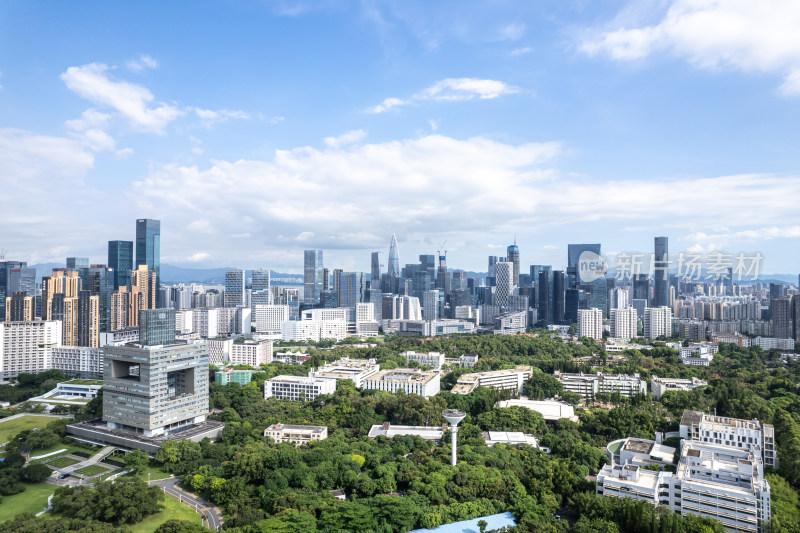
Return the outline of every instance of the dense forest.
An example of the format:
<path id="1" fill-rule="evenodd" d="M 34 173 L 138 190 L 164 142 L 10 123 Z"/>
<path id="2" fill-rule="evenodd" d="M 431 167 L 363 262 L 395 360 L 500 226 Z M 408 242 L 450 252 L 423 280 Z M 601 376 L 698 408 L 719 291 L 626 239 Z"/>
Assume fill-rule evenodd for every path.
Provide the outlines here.
<path id="1" fill-rule="evenodd" d="M 664 508 L 654 508 L 645 503 L 595 496 L 593 477 L 606 460 L 602 449 L 609 441 L 629 436 L 653 438 L 656 431 L 676 431 L 683 409 L 695 409 L 775 424 L 779 446 L 780 469 L 769 473 L 773 502 L 772 533 L 800 532 L 797 490 L 800 486 L 800 363 L 780 360 L 779 352 L 723 345 L 710 368 L 682 366 L 675 351 L 658 342 L 612 357 L 588 338 L 575 343 L 545 334 L 533 336 L 458 336 L 430 339 L 390 337 L 374 349 L 340 346 L 308 349 L 312 359 L 303 365 L 265 364 L 248 386 L 211 384 L 211 417 L 227 423 L 219 442 L 168 441 L 155 456 L 155 465 L 180 477 L 183 487 L 215 503 L 225 512 L 225 529 L 234 532 L 401 532 L 511 510 L 521 532 L 722 532 L 719 523 L 692 516 L 684 518 Z M 580 422 L 546 423 L 538 413 L 522 408 L 494 408 L 503 395 L 483 387 L 464 397 L 447 392 L 464 368 L 442 377 L 443 392 L 431 398 L 372 390 L 357 391 L 349 381 L 339 382 L 336 392 L 305 403 L 263 398 L 263 381 L 277 374 L 305 374 L 312 368 L 341 357 L 376 358 L 385 369 L 406 364 L 399 353 L 406 350 L 441 351 L 451 357 L 473 352 L 481 356 L 474 371 L 501 369 L 523 364 L 535 366 L 533 377 L 525 384 L 525 394 L 539 398 L 558 396 L 577 404 L 579 399 L 567 394 L 552 374 L 553 370 L 626 373 L 637 372 L 642 376 L 701 377 L 710 385 L 690 392 L 669 392 L 658 402 L 650 396 L 598 398 L 599 403 L 575 407 Z M 57 503 L 73 529 L 55 529 L 47 519 L 23 515 L 0 526 L 0 531 L 84 531 L 73 526 L 82 515 L 95 531 L 126 528 L 119 516 L 106 517 L 91 510 L 99 494 L 60 495 Z M 437 446 L 413 436 L 371 439 L 366 436 L 371 425 L 390 420 L 393 424 L 440 425 L 444 408 L 460 408 L 468 414 L 459 427 L 458 465 L 450 466 L 449 431 Z M 326 440 L 297 448 L 263 437 L 265 428 L 275 422 L 326 425 L 331 435 Z M 532 432 L 551 451 L 550 455 L 528 446 L 487 446 L 480 434 L 487 429 Z M 195 531 L 197 526 L 173 521 L 161 527 L 162 533 Z M 340 502 L 329 491 L 343 489 L 348 499 Z M 86 511 L 79 511 L 73 501 L 86 497 Z"/>

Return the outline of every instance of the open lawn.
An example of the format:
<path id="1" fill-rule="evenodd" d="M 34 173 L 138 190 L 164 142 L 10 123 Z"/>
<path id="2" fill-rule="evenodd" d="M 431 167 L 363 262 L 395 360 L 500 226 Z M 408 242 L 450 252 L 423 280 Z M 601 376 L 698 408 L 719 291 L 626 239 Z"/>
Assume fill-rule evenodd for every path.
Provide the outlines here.
<path id="1" fill-rule="evenodd" d="M 69 457 L 65 457 L 61 456 L 54 459 L 47 461 L 47 465 L 54 468 L 62 468 L 66 467 L 71 466 L 80 462 L 79 460 Z"/>
<path id="2" fill-rule="evenodd" d="M 171 475 L 151 466 L 149 466 L 145 469 L 144 469 L 140 475 L 141 479 L 148 481 L 148 474 L 150 475 L 149 480 L 151 481 L 155 481 L 168 478 Z M 133 473 L 129 475 L 134 475 Z"/>
<path id="3" fill-rule="evenodd" d="M 37 428 L 43 428 L 49 423 L 58 418 L 65 418 L 63 417 L 24 416 L 19 418 L 9 420 L 8 418 L 4 419 L 0 419 L 0 443 L 5 443 L 22 431 Z"/>
<path id="4" fill-rule="evenodd" d="M 19 494 L 8 496 L 3 496 L 0 505 L 0 522 L 8 520 L 12 518 L 17 514 L 26 512 L 37 513 L 45 509 L 47 505 L 47 500 L 57 487 L 43 483 L 37 484 L 24 484 L 26 490 Z"/>
<path id="5" fill-rule="evenodd" d="M 108 470 L 107 468 L 95 464 L 81 468 L 74 472 L 87 476 L 95 476 L 107 472 Z"/>
<path id="6" fill-rule="evenodd" d="M 162 524 L 170 519 L 187 520 L 200 525 L 202 522 L 201 516 L 188 506 L 182 504 L 165 494 L 164 507 L 164 511 L 146 518 L 141 522 L 130 526 L 133 533 L 152 533 Z"/>

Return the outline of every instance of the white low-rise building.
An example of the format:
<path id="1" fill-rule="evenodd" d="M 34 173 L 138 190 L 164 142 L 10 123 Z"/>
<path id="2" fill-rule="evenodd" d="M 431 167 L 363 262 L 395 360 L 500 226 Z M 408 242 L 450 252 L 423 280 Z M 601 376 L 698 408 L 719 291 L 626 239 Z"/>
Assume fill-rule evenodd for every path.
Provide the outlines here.
<path id="1" fill-rule="evenodd" d="M 603 374 L 599 372 L 595 374 L 571 374 L 554 371 L 554 376 L 561 382 L 565 389 L 576 393 L 585 398 L 594 399 L 597 394 L 613 394 L 617 393 L 625 397 L 630 397 L 640 394 L 647 394 L 647 382 L 639 377 L 638 372 L 632 375 L 610 374 Z"/>
<path id="2" fill-rule="evenodd" d="M 673 464 L 676 448 L 663 445 L 652 440 L 629 437 L 609 443 L 606 449 L 606 454 L 609 458 L 612 465 L 636 465 L 640 466 Z"/>
<path id="3" fill-rule="evenodd" d="M 399 354 L 405 358 L 408 364 L 415 362 L 420 366 L 426 366 L 431 368 L 436 371 L 440 370 L 445 363 L 445 354 L 438 352 L 422 352 L 418 353 L 414 351 L 407 351 Z"/>
<path id="4" fill-rule="evenodd" d="M 394 425 L 386 422 L 381 425 L 373 425 L 368 434 L 369 438 L 375 438 L 379 436 L 383 436 L 389 438 L 408 435 L 418 436 L 425 440 L 437 442 L 441 441 L 444 433 L 448 427 L 448 423 L 441 426 L 416 426 Z"/>
<path id="5" fill-rule="evenodd" d="M 283 341 L 293 341 L 297 342 L 312 341 L 319 341 L 322 339 L 334 339 L 338 341 L 347 338 L 347 322 L 340 320 L 319 320 L 313 319 L 296 321 L 295 320 L 283 321 L 281 328 L 281 337 Z"/>
<path id="6" fill-rule="evenodd" d="M 686 347 L 678 347 L 680 358 L 683 364 L 695 366 L 709 366 L 713 360 L 714 353 L 716 353 L 717 345 L 710 343 L 693 343 Z"/>
<path id="7" fill-rule="evenodd" d="M 300 425 L 292 425 L 277 423 L 270 426 L 264 431 L 264 436 L 272 438 L 276 444 L 287 442 L 292 443 L 296 446 L 308 444 L 313 441 L 320 441 L 328 438 L 328 428 L 324 426 Z"/>
<path id="8" fill-rule="evenodd" d="M 308 376 L 332 379 L 336 380 L 343 379 L 348 379 L 352 380 L 356 388 L 362 388 L 364 380 L 373 376 L 379 372 L 380 368 L 375 359 L 357 359 L 343 358 L 334 362 L 329 363 L 318 369 L 310 372 Z"/>
<path id="9" fill-rule="evenodd" d="M 539 448 L 538 441 L 534 435 L 528 434 L 521 432 L 493 431 L 482 431 L 482 437 L 488 446 L 491 447 L 496 444 L 515 445 L 522 444 L 531 446 L 535 448 Z"/>
<path id="10" fill-rule="evenodd" d="M 370 377 L 363 380 L 363 389 L 377 389 L 395 393 L 402 389 L 408 394 L 416 394 L 427 398 L 436 395 L 440 390 L 440 376 L 439 372 L 427 372 L 414 368 L 394 368 L 396 369 L 382 371 Z"/>
<path id="11" fill-rule="evenodd" d="M 758 346 L 762 348 L 762 350 L 778 349 L 787 350 L 795 350 L 795 339 L 789 338 L 783 338 L 761 337 L 760 336 L 751 340 L 751 346 Z"/>
<path id="12" fill-rule="evenodd" d="M 655 400 L 660 399 L 666 391 L 689 391 L 699 387 L 709 385 L 706 381 L 694 377 L 690 379 L 670 378 L 663 378 L 655 376 L 651 378 L 650 390 Z"/>
<path id="13" fill-rule="evenodd" d="M 532 372 L 532 367 L 528 366 L 519 366 L 513 369 L 482 372 L 465 374 L 459 377 L 456 384 L 451 391 L 456 394 L 468 394 L 480 386 L 494 388 L 500 390 L 510 390 L 514 394 L 522 394 L 522 388 L 525 381 L 531 378 Z"/>
<path id="14" fill-rule="evenodd" d="M 317 378 L 308 376 L 296 376 L 282 375 L 269 379 L 264 382 L 264 395 L 265 399 L 273 397 L 280 399 L 284 399 L 296 401 L 312 401 L 322 394 L 333 394 L 336 389 L 336 379 Z"/>
<path id="15" fill-rule="evenodd" d="M 507 408 L 516 406 L 526 408 L 541 413 L 546 422 L 554 422 L 561 419 L 567 419 L 577 423 L 579 420 L 575 414 L 573 406 L 565 402 L 554 400 L 531 400 L 525 397 L 506 400 L 497 402 L 496 407 Z"/>
<path id="16" fill-rule="evenodd" d="M 263 364 L 268 364 L 272 362 L 273 344 L 271 340 L 265 340 L 257 341 L 250 339 L 246 339 L 242 342 L 234 342 L 230 348 L 230 357 L 229 362 L 237 364 L 245 364 L 257 368 Z"/>
<path id="17" fill-rule="evenodd" d="M 209 351 L 209 363 L 220 363 L 224 361 L 231 361 L 231 351 L 234 341 L 232 338 L 213 338 L 206 341 Z"/>

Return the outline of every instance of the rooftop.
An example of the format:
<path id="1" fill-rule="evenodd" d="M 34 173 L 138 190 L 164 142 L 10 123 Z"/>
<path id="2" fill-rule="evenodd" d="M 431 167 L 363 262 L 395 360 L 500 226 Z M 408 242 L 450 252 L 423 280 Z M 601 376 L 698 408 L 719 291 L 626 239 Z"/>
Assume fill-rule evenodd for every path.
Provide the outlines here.
<path id="1" fill-rule="evenodd" d="M 414 426 L 392 425 L 387 422 L 382 425 L 373 425 L 370 430 L 368 436 L 374 438 L 381 435 L 390 438 L 399 435 L 416 435 L 421 437 L 426 440 L 433 440 L 438 441 L 442 439 L 446 425 L 440 426 Z"/>
<path id="2" fill-rule="evenodd" d="M 276 423 L 268 427 L 267 430 L 296 431 L 304 431 L 321 432 L 327 429 L 327 426 L 304 425 L 294 425 L 288 424 Z"/>
<path id="3" fill-rule="evenodd" d="M 503 528 L 516 526 L 516 523 L 511 512 L 506 512 L 497 514 L 442 525 L 432 529 L 420 529 L 414 530 L 408 533 L 476 533 L 479 531 L 478 522 L 484 520 L 487 524 L 486 531 L 499 530 Z"/>
<path id="4" fill-rule="evenodd" d="M 370 381 L 386 381 L 405 382 L 426 383 L 439 376 L 438 372 L 427 372 L 412 368 L 394 368 L 396 369 L 382 371 L 369 378 Z"/>

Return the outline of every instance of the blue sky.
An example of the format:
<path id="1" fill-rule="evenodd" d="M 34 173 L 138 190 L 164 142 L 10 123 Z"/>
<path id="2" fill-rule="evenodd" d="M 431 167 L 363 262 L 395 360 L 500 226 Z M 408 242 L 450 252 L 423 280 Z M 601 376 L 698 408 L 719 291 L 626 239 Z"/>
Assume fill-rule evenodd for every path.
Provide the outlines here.
<path id="1" fill-rule="evenodd" d="M 403 264 L 447 241 L 449 265 L 485 271 L 487 255 L 500 255 L 516 236 L 523 262 L 564 266 L 568 242 L 603 242 L 603 253 L 651 251 L 654 235 L 669 235 L 671 252 L 761 251 L 766 273 L 800 272 L 800 172 L 797 148 L 800 144 L 800 5 L 792 0 L 554 1 L 330 2 L 140 2 L 134 6 L 104 2 L 4 2 L 0 7 L 0 184 L 4 192 L 0 245 L 7 257 L 38 263 L 76 255 L 104 263 L 107 239 L 132 239 L 136 217 L 162 219 L 162 262 L 185 266 L 233 266 L 301 272 L 303 248 L 324 248 L 327 266 L 369 271 L 369 251 L 387 251 L 392 233 L 397 233 Z"/>

